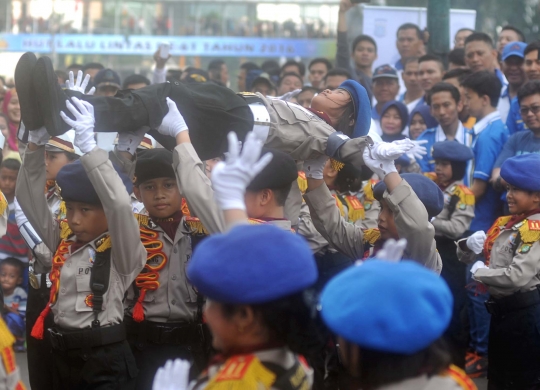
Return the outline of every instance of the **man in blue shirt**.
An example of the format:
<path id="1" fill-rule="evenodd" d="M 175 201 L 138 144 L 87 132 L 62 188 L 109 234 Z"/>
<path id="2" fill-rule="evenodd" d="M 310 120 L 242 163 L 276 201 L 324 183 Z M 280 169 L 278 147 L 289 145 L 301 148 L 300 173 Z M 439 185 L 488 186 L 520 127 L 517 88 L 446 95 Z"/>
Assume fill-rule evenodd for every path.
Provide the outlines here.
<path id="1" fill-rule="evenodd" d="M 523 69 L 528 81 L 536 80 L 540 80 L 540 41 L 528 44 L 524 51 L 524 58 Z M 526 126 L 522 119 L 520 112 L 520 105 L 517 98 L 514 98 L 511 103 L 510 111 L 506 123 L 510 133 L 511 134 L 524 130 Z"/>
<path id="2" fill-rule="evenodd" d="M 502 59 L 501 68 L 508 81 L 508 85 L 503 88 L 503 92 L 499 101 L 498 109 L 501 114 L 502 121 L 506 123 L 511 106 L 511 102 L 516 96 L 519 89 L 526 81 L 526 77 L 523 69 L 524 57 L 524 51 L 527 46 L 527 44 L 523 42 L 509 42 L 504 48 L 502 52 Z"/>
<path id="3" fill-rule="evenodd" d="M 424 140 L 428 142 L 424 145 L 428 152 L 423 158 L 417 160 L 422 172 L 434 172 L 435 168 L 434 160 L 432 162 L 432 150 L 433 144 L 447 140 L 453 140 L 470 147 L 472 140 L 472 136 L 463 126 L 459 118 L 459 112 L 463 109 L 463 104 L 461 99 L 459 90 L 454 86 L 448 83 L 441 82 L 434 85 L 427 95 L 427 102 L 431 108 L 431 114 L 439 123 L 438 127 L 425 130 L 418 138 L 417 141 Z"/>

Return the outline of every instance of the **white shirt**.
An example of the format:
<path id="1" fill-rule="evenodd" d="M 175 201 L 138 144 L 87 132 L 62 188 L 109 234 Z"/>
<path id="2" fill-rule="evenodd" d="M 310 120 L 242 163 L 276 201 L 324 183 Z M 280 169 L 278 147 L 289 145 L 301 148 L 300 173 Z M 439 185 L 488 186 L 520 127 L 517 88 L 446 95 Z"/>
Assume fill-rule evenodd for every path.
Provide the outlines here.
<path id="1" fill-rule="evenodd" d="M 497 110 L 499 111 L 501 119 L 505 124 L 510 110 L 511 104 L 511 100 L 512 100 L 509 93 L 509 86 L 503 86 L 500 98 L 498 103 Z"/>
<path id="2" fill-rule="evenodd" d="M 455 136 L 455 140 L 462 144 L 470 147 L 472 143 L 472 138 L 470 134 L 466 131 L 461 121 L 459 121 L 458 127 Z M 435 142 L 442 142 L 447 140 L 447 137 L 442 128 L 440 124 L 436 129 L 435 134 Z"/>

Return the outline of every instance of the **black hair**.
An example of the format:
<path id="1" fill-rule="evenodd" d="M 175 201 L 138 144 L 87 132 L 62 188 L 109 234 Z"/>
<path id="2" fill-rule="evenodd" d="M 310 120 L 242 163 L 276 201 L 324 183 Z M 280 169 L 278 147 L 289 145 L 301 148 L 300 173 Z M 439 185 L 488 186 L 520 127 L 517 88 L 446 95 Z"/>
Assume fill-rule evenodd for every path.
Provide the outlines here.
<path id="1" fill-rule="evenodd" d="M 462 180 L 465 176 L 467 168 L 467 163 L 469 162 L 459 161 L 450 161 L 452 168 L 452 180 Z"/>
<path id="2" fill-rule="evenodd" d="M 221 67 L 226 63 L 222 60 L 218 59 L 214 60 L 212 60 L 209 64 L 207 70 L 208 68 L 208 72 L 215 71 L 221 71 Z"/>
<path id="3" fill-rule="evenodd" d="M 356 120 L 354 104 L 352 98 L 351 101 L 344 106 L 344 109 L 335 128 L 336 131 L 340 131 L 344 134 L 351 137 L 354 131 Z"/>
<path id="4" fill-rule="evenodd" d="M 279 76 L 280 71 L 280 67 L 277 61 L 273 60 L 267 60 L 261 65 L 261 69 L 265 72 L 267 73 L 271 76 Z"/>
<path id="5" fill-rule="evenodd" d="M 476 93 L 480 96 L 488 95 L 492 107 L 497 107 L 498 102 L 500 97 L 500 93 L 502 86 L 501 82 L 497 76 L 493 73 L 488 71 L 480 71 L 472 74 L 462 81 L 462 86 L 469 89 L 470 89 Z"/>
<path id="6" fill-rule="evenodd" d="M 295 72 L 289 72 L 285 73 L 279 78 L 278 83 L 277 85 L 280 86 L 285 77 L 292 76 L 296 77 L 297 78 L 301 81 L 302 85 L 303 85 L 304 82 L 301 76 Z"/>
<path id="7" fill-rule="evenodd" d="M 270 189 L 273 191 L 275 200 L 276 200 L 276 204 L 281 207 L 283 207 L 290 192 L 292 187 L 292 182 L 287 185 L 283 187 L 275 189 Z"/>
<path id="8" fill-rule="evenodd" d="M 333 67 L 332 63 L 326 58 L 320 57 L 318 58 L 316 58 L 311 61 L 308 66 L 308 69 L 311 69 L 312 66 L 318 63 L 321 63 L 325 65 L 327 69 L 327 71 L 331 70 Z"/>
<path id="9" fill-rule="evenodd" d="M 83 72 L 84 72 L 89 69 L 98 69 L 100 70 L 105 69 L 104 65 L 103 65 L 100 63 L 94 62 L 90 62 L 92 63 L 85 64 L 83 68 Z"/>
<path id="10" fill-rule="evenodd" d="M 256 64 L 253 62 L 246 62 L 240 65 L 240 69 L 242 69 L 246 71 L 246 73 L 252 70 L 257 70 L 261 68 Z"/>
<path id="11" fill-rule="evenodd" d="M 501 32 L 506 30 L 510 30 L 515 32 L 518 36 L 519 37 L 519 41 L 524 42 L 526 42 L 526 39 L 524 33 L 516 27 L 515 27 L 511 25 L 505 25 L 501 30 Z"/>
<path id="12" fill-rule="evenodd" d="M 68 75 L 65 71 L 61 70 L 55 70 L 54 72 L 57 77 L 62 79 L 64 80 L 64 84 L 68 79 Z"/>
<path id="13" fill-rule="evenodd" d="M 362 173 L 364 172 L 356 168 L 350 164 L 345 164 L 342 169 L 339 170 L 336 177 L 335 185 L 339 192 L 357 192 L 361 189 L 362 183 Z M 370 178 L 373 174 L 371 172 Z"/>
<path id="14" fill-rule="evenodd" d="M 3 160 L 1 164 L 0 165 L 0 169 L 3 168 L 4 168 L 15 171 L 19 171 L 21 167 L 21 162 L 18 160 L 13 158 L 9 158 L 4 160 Z"/>
<path id="15" fill-rule="evenodd" d="M 418 25 L 411 23 L 407 23 L 400 25 L 397 31 L 396 36 L 399 36 L 399 32 L 403 30 L 414 29 L 416 30 L 417 35 L 418 39 L 423 41 L 424 37 L 423 32 Z"/>
<path id="16" fill-rule="evenodd" d="M 473 33 L 475 32 L 475 30 L 470 28 L 464 27 L 465 28 L 460 28 L 456 33 L 456 35 L 461 32 L 465 31 L 469 31 Z"/>
<path id="17" fill-rule="evenodd" d="M 371 390 L 382 387 L 389 384 L 400 382 L 404 380 L 416 377 L 420 375 L 435 376 L 446 369 L 451 363 L 451 358 L 446 344 L 443 339 L 439 339 L 426 348 L 418 352 L 411 355 L 406 355 L 377 351 L 360 347 L 360 358 L 358 364 L 357 369 L 360 374 L 359 380 L 364 390 Z M 348 345 L 341 349 L 347 354 Z"/>
<path id="18" fill-rule="evenodd" d="M 288 60 L 281 66 L 280 70 L 280 74 L 284 72 L 285 68 L 291 66 L 295 66 L 298 68 L 299 74 L 300 76 L 304 77 L 305 75 L 306 70 L 305 65 L 301 62 L 300 62 L 293 60 Z M 286 73 L 290 73 L 292 72 L 288 72 Z"/>
<path id="19" fill-rule="evenodd" d="M 474 33 L 467 37 L 465 41 L 465 46 L 469 43 L 479 41 L 485 42 L 487 44 L 492 48 L 494 47 L 493 39 L 487 34 L 482 32 L 474 32 Z"/>
<path id="20" fill-rule="evenodd" d="M 467 68 L 457 68 L 449 71 L 445 73 L 443 77 L 443 81 L 448 79 L 457 78 L 460 84 L 462 83 L 464 79 L 473 74 L 472 70 L 471 70 Z"/>
<path id="21" fill-rule="evenodd" d="M 347 79 L 351 79 L 352 78 L 351 74 L 348 70 L 341 68 L 335 68 L 328 71 L 323 80 L 326 82 L 326 81 L 328 77 L 337 76 L 343 76 L 347 78 Z"/>
<path id="22" fill-rule="evenodd" d="M 354 39 L 354 40 L 351 47 L 353 54 L 356 49 L 357 45 L 362 42 L 366 41 L 370 43 L 374 46 L 375 50 L 375 53 L 377 53 L 378 49 L 377 43 L 376 42 L 372 37 L 368 35 L 363 34 L 358 36 Z"/>
<path id="23" fill-rule="evenodd" d="M 449 52 L 448 57 L 448 62 L 459 66 L 466 66 L 465 59 L 465 52 L 463 48 L 456 48 Z"/>
<path id="24" fill-rule="evenodd" d="M 535 51 L 539 51 L 540 54 L 540 41 L 535 41 L 528 44 L 524 51 L 524 56 L 525 56 L 531 52 Z"/>
<path id="25" fill-rule="evenodd" d="M 126 77 L 122 85 L 122 89 L 127 89 L 128 86 L 134 84 L 138 84 L 142 83 L 146 85 L 147 86 L 151 84 L 150 80 L 146 77 L 142 75 L 137 74 L 133 74 L 127 77 Z"/>
<path id="26" fill-rule="evenodd" d="M 72 162 L 79 159 L 80 157 L 80 156 L 74 153 L 69 152 L 59 149 L 56 151 L 48 151 L 48 153 L 56 153 L 60 154 L 61 153 L 65 155 L 69 162 Z"/>
<path id="27" fill-rule="evenodd" d="M 19 272 L 19 275 L 21 278 L 24 272 L 24 263 L 20 260 L 16 258 L 12 257 L 8 257 L 6 258 L 0 262 L 0 268 L 5 265 L 13 266 L 13 267 L 17 268 Z"/>
<path id="28" fill-rule="evenodd" d="M 319 93 L 320 91 L 319 89 L 312 86 L 304 86 L 301 90 L 298 95 L 304 92 L 311 91 L 315 93 Z"/>
<path id="29" fill-rule="evenodd" d="M 316 325 L 315 316 L 313 315 L 312 300 L 309 290 L 277 299 L 270 302 L 249 305 L 252 309 L 255 315 L 258 316 L 263 324 L 268 330 L 274 342 L 285 343 L 292 352 L 306 356 L 315 352 L 313 348 L 318 348 L 323 342 L 320 332 Z M 221 306 L 224 317 L 231 318 L 239 309 L 239 305 L 227 304 L 222 303 Z"/>
<path id="30" fill-rule="evenodd" d="M 444 64 L 441 58 L 437 56 L 429 54 L 428 54 L 421 56 L 418 60 L 419 63 L 431 61 L 437 62 L 440 66 L 441 69 L 444 73 L 445 68 Z"/>
<path id="31" fill-rule="evenodd" d="M 83 70 L 84 66 L 81 64 L 75 63 L 73 63 L 66 68 L 66 69 L 69 73 L 69 71 L 78 70 Z"/>
<path id="32" fill-rule="evenodd" d="M 530 80 L 520 87 L 517 93 L 518 104 L 519 103 L 525 98 L 536 94 L 540 94 L 540 80 Z"/>
<path id="33" fill-rule="evenodd" d="M 403 68 L 404 70 L 408 64 L 411 63 L 415 63 L 413 62 L 419 63 L 419 57 L 405 57 L 407 58 L 403 58 L 401 61 Z"/>
<path id="34" fill-rule="evenodd" d="M 428 92 L 426 96 L 426 103 L 431 106 L 431 99 L 434 94 L 442 92 L 449 92 L 457 105 L 459 102 L 461 97 L 458 88 L 451 84 L 446 82 L 439 82 L 434 85 Z"/>

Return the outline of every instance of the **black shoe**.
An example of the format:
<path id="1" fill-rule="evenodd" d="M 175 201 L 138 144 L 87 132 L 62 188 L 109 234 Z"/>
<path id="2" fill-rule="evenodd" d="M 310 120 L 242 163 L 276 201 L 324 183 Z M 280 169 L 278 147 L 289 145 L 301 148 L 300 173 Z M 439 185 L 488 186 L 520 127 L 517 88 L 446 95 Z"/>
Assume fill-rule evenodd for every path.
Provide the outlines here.
<path id="1" fill-rule="evenodd" d="M 38 101 L 33 82 L 33 75 L 37 59 L 34 53 L 28 52 L 21 56 L 16 66 L 14 78 L 20 106 L 21 114 L 21 119 L 27 130 L 36 130 L 42 127 L 44 123 L 39 106 Z"/>
<path id="2" fill-rule="evenodd" d="M 52 136 L 61 135 L 72 128 L 63 121 L 60 115 L 60 111 L 62 111 L 71 118 L 74 119 L 70 112 L 66 107 L 66 101 L 68 98 L 58 83 L 58 80 L 53 68 L 50 58 L 46 57 L 41 57 L 36 63 L 33 76 L 33 82 L 40 108 L 43 121 L 48 133 Z"/>

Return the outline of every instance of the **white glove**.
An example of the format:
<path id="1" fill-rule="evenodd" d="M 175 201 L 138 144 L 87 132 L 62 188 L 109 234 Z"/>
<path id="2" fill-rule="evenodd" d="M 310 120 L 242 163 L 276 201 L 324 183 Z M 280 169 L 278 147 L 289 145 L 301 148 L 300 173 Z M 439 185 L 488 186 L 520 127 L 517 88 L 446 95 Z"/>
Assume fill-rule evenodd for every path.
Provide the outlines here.
<path id="1" fill-rule="evenodd" d="M 45 127 L 41 127 L 40 129 L 32 131 L 30 131 L 28 137 L 28 141 L 37 145 L 45 145 L 49 141 L 50 137 Z"/>
<path id="2" fill-rule="evenodd" d="M 117 149 L 118 151 L 127 152 L 132 155 L 136 152 L 137 148 L 140 144 L 149 128 L 147 127 L 142 127 L 135 131 L 131 132 L 119 133 L 118 138 Z"/>
<path id="3" fill-rule="evenodd" d="M 309 160 L 305 160 L 303 164 L 303 170 L 306 175 L 306 177 L 316 179 L 323 179 L 323 171 L 329 156 L 322 155 L 315 159 Z"/>
<path id="4" fill-rule="evenodd" d="M 222 210 L 228 210 L 232 209 L 245 210 L 245 204 L 244 197 L 246 189 L 253 179 L 271 160 L 273 156 L 269 153 L 259 158 L 263 144 L 252 132 L 248 133 L 241 154 L 236 134 L 233 132 L 228 133 L 228 143 L 229 147 L 225 162 L 220 162 L 213 167 L 211 179 L 216 201 Z"/>
<path id="5" fill-rule="evenodd" d="M 402 238 L 398 241 L 392 239 L 386 240 L 384 244 L 382 249 L 377 252 L 375 258 L 388 261 L 394 262 L 398 262 L 402 260 L 404 250 L 407 244 L 407 240 Z"/>
<path id="6" fill-rule="evenodd" d="M 286 93 L 284 95 L 274 98 L 284 101 L 288 101 L 292 98 L 297 96 L 301 91 L 301 89 L 296 89 L 296 90 Z"/>
<path id="7" fill-rule="evenodd" d="M 402 140 L 394 141 L 390 143 L 384 142 L 379 143 L 375 143 L 371 148 L 371 155 L 373 159 L 380 160 L 394 160 L 398 159 L 402 155 L 410 151 L 415 147 L 414 142 L 408 139 L 404 139 Z"/>
<path id="8" fill-rule="evenodd" d="M 477 231 L 467 238 L 466 244 L 468 248 L 476 254 L 480 254 L 482 252 L 486 238 L 486 235 L 484 231 Z"/>
<path id="9" fill-rule="evenodd" d="M 67 82 L 67 86 L 69 90 L 77 91 L 88 95 L 93 95 L 96 89 L 97 88 L 93 87 L 86 93 L 85 92 L 87 87 L 90 80 L 90 75 L 88 74 L 83 78 L 83 73 L 80 69 L 78 72 L 76 81 L 74 83 L 74 75 L 72 71 L 69 72 L 69 79 Z"/>
<path id="10" fill-rule="evenodd" d="M 155 390 L 188 390 L 190 365 L 188 361 L 180 359 L 175 359 L 173 363 L 172 359 L 167 361 L 164 367 L 159 368 L 154 378 L 152 389 Z"/>
<path id="11" fill-rule="evenodd" d="M 388 174 L 393 172 L 397 172 L 393 159 L 374 159 L 370 152 L 374 152 L 368 147 L 365 147 L 363 155 L 363 159 L 366 166 L 372 171 L 380 177 L 381 181 Z"/>
<path id="12" fill-rule="evenodd" d="M 483 261 L 476 261 L 471 268 L 470 272 L 474 275 L 477 270 L 483 268 L 487 269 L 490 267 L 487 267 Z"/>
<path id="13" fill-rule="evenodd" d="M 428 142 L 427 140 L 422 140 L 418 141 L 414 140 L 412 141 L 414 145 L 413 148 L 406 154 L 411 158 L 418 159 L 422 159 L 424 155 L 428 154 L 427 153 L 427 150 L 425 146 L 422 146 Z"/>
<path id="14" fill-rule="evenodd" d="M 188 127 L 183 116 L 179 111 L 175 103 L 171 99 L 167 97 L 166 99 L 169 110 L 163 119 L 161 124 L 157 129 L 160 134 L 167 135 L 172 137 L 176 137 L 180 132 L 188 130 Z"/>
<path id="15" fill-rule="evenodd" d="M 70 118 L 62 111 L 59 113 L 64 121 L 75 130 L 75 134 L 74 145 L 78 147 L 85 154 L 93 150 L 96 146 L 96 142 L 94 136 L 94 125 L 95 121 L 94 114 L 94 108 L 90 103 L 80 100 L 75 97 L 72 97 L 73 104 L 72 105 L 68 99 L 66 102 L 66 106 L 75 118 L 75 121 Z"/>

